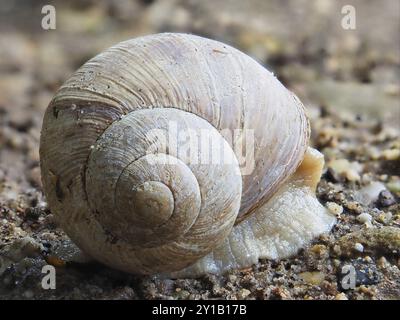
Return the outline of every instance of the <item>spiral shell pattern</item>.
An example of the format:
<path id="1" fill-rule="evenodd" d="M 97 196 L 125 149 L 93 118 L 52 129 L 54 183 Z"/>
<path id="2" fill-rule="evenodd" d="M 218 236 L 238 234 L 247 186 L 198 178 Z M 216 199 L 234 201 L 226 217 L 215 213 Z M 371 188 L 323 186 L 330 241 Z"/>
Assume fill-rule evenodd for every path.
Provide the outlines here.
<path id="1" fill-rule="evenodd" d="M 75 243 L 90 255 L 105 264 L 130 272 L 144 274 L 179 270 L 193 263 L 210 252 L 227 238 L 234 224 L 242 221 L 268 200 L 295 171 L 303 159 L 309 139 L 309 125 L 302 104 L 272 74 L 251 58 L 235 49 L 219 42 L 191 35 L 166 33 L 143 37 L 123 42 L 105 51 L 84 64 L 59 90 L 51 102 L 44 117 L 40 149 L 42 176 L 45 192 L 51 208 L 57 215 L 62 226 Z M 171 121 L 177 124 L 177 132 L 191 130 L 195 136 L 205 130 L 224 151 L 225 162 L 208 164 L 192 163 L 180 155 L 179 146 L 162 146 L 147 134 L 153 130 L 167 130 Z M 238 147 L 243 142 L 245 130 L 251 132 L 254 140 L 254 148 L 249 168 L 244 169 L 242 149 Z M 233 140 L 227 140 L 221 132 L 226 129 L 240 132 Z M 200 147 L 194 151 L 200 155 L 204 151 Z"/>

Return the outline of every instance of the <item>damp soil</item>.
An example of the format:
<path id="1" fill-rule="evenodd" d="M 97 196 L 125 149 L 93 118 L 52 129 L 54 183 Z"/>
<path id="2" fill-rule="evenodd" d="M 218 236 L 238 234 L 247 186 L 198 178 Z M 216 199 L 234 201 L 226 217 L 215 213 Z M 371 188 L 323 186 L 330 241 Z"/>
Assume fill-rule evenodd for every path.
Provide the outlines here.
<path id="1" fill-rule="evenodd" d="M 376 7 L 355 1 L 359 13 L 360 29 L 348 34 L 336 26 L 341 1 L 307 2 L 305 13 L 299 9 L 299 1 L 290 1 L 289 9 L 283 9 L 279 1 L 249 1 L 247 8 L 242 8 L 239 1 L 231 7 L 215 8 L 214 1 L 70 1 L 68 5 L 55 1 L 58 17 L 58 30 L 44 31 L 37 26 L 40 10 L 17 2 L 14 7 L 1 7 L 0 13 L 10 18 L 14 14 L 23 17 L 24 23 L 5 18 L 1 20 L 0 47 L 0 299 L 338 299 L 400 299 L 400 71 L 400 47 L 378 34 L 395 34 L 399 27 L 398 2 L 388 0 Z M 116 42 L 140 35 L 164 31 L 191 32 L 227 42 L 251 55 L 274 72 L 306 104 L 312 128 L 311 144 L 325 155 L 325 168 L 317 193 L 320 202 L 337 217 L 337 223 L 329 233 L 322 235 L 291 258 L 278 261 L 264 260 L 243 270 L 233 270 L 221 276 L 207 275 L 197 279 L 170 279 L 130 275 L 109 268 L 86 258 L 61 229 L 43 194 L 39 164 L 39 137 L 44 111 L 58 87 L 85 61 Z M 56 290 L 43 290 L 42 285 L 42 266 L 52 264 L 57 273 Z M 346 267 L 351 266 L 356 274 L 355 287 L 346 287 Z M 290 20 L 291 28 L 281 29 L 281 22 Z M 308 26 L 302 25 L 306 14 Z M 362 17 L 369 17 L 370 27 Z M 367 28 L 379 28 L 375 32 Z"/>

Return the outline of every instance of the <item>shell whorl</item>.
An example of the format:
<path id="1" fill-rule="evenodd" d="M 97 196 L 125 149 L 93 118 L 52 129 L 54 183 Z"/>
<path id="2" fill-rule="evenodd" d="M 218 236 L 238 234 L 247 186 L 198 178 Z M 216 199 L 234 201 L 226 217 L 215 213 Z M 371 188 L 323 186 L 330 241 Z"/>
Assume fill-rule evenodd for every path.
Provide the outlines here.
<path id="1" fill-rule="evenodd" d="M 215 241 L 220 241 L 230 232 L 239 210 L 241 190 L 241 178 L 237 160 L 232 150 L 216 129 L 211 126 L 204 120 L 190 113 L 171 108 L 138 110 L 111 125 L 98 140 L 92 149 L 86 169 L 86 189 L 89 205 L 95 217 L 105 229 L 118 238 L 139 249 L 166 245 L 172 241 L 180 242 L 195 254 L 201 256 L 212 249 Z M 199 137 L 202 130 L 206 130 L 215 149 L 224 150 L 225 162 L 213 163 L 200 159 L 201 154 L 207 151 L 198 147 L 195 151 L 197 159 L 191 159 L 184 151 L 184 145 L 176 145 L 176 149 L 161 138 L 156 136 L 160 131 L 168 133 L 170 123 L 177 124 L 176 132 L 189 132 Z"/>
<path id="2" fill-rule="evenodd" d="M 296 169 L 302 160 L 308 144 L 309 128 L 303 106 L 273 75 L 248 56 L 233 48 L 218 42 L 191 35 L 177 34 L 157 34 L 123 42 L 103 52 L 86 63 L 61 87 L 47 109 L 43 124 L 40 149 L 42 174 L 45 192 L 51 207 L 59 217 L 60 223 L 73 240 L 85 251 L 102 262 L 126 271 L 144 273 L 179 270 L 209 252 L 228 235 L 234 223 L 243 220 L 252 210 L 268 200 Z M 230 164 L 207 165 L 192 164 L 152 143 L 145 133 L 153 129 L 165 129 L 171 119 L 180 125 L 179 130 L 193 129 L 196 133 L 206 128 L 227 152 Z M 251 132 L 255 144 L 250 163 L 243 163 L 243 148 L 238 147 L 243 143 L 245 130 Z M 224 129 L 239 130 L 239 134 L 230 141 L 221 134 Z"/>

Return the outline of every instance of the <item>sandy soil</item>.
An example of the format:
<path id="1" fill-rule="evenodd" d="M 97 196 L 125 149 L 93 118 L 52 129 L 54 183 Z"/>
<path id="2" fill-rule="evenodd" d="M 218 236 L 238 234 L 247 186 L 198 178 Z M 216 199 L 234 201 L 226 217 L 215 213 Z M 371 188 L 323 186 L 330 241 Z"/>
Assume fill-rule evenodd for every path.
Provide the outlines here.
<path id="1" fill-rule="evenodd" d="M 357 11 L 357 30 L 344 31 L 340 25 L 342 1 L 286 1 L 286 6 L 280 1 L 224 1 L 139 1 L 86 1 L 54 2 L 57 12 L 57 30 L 45 31 L 40 28 L 40 2 L 5 1 L 0 7 L 0 299 L 246 299 L 400 299 L 400 154 L 400 45 L 397 41 L 400 17 L 400 4 L 397 0 L 375 1 L 354 1 Z M 250 54 L 270 69 L 306 103 L 312 124 L 312 145 L 325 154 L 326 166 L 318 191 L 319 200 L 339 218 L 331 233 L 322 236 L 292 258 L 279 261 L 264 260 L 245 270 L 237 270 L 220 277 L 208 275 L 198 279 L 166 279 L 128 275 L 82 259 L 78 250 L 61 230 L 42 193 L 39 165 L 38 144 L 43 113 L 54 93 L 73 71 L 88 59 L 116 42 L 140 35 L 164 31 L 190 32 L 227 42 Z M 57 267 L 57 290 L 43 290 L 41 269 L 47 263 Z M 342 267 L 349 264 L 354 266 L 357 276 L 356 289 L 347 290 L 342 287 Z"/>

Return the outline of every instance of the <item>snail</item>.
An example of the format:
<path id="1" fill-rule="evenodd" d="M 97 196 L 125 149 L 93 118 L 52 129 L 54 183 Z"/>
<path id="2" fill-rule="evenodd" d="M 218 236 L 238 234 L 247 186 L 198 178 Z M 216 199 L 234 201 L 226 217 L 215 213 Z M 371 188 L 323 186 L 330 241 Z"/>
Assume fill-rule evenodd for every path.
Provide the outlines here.
<path id="1" fill-rule="evenodd" d="M 310 129 L 304 106 L 297 97 L 283 86 L 276 77 L 249 56 L 223 43 L 193 35 L 170 33 L 161 33 L 125 41 L 106 50 L 84 64 L 57 92 L 45 112 L 40 141 L 40 153 L 43 187 L 50 208 L 69 237 L 89 256 L 111 267 L 135 274 L 164 274 L 173 277 L 194 277 L 208 272 L 219 274 L 231 269 L 251 266 L 261 258 L 281 259 L 294 254 L 317 236 L 331 229 L 336 219 L 316 200 L 315 191 L 324 163 L 323 156 L 309 146 Z M 166 139 L 171 130 L 197 138 L 188 144 L 179 139 Z M 217 153 L 220 161 L 201 161 L 203 154 L 206 160 Z M 202 145 L 201 140 L 210 141 Z M 160 138 L 161 132 L 168 133 Z"/>

